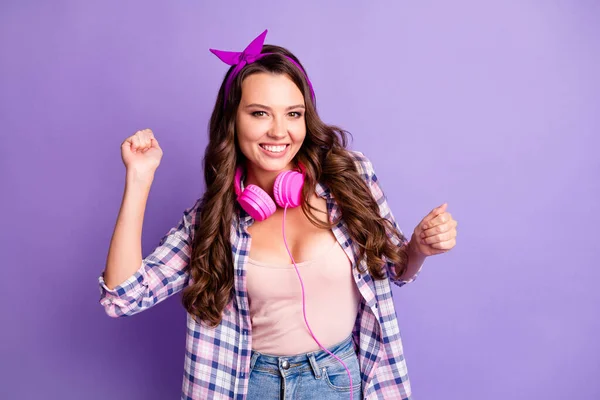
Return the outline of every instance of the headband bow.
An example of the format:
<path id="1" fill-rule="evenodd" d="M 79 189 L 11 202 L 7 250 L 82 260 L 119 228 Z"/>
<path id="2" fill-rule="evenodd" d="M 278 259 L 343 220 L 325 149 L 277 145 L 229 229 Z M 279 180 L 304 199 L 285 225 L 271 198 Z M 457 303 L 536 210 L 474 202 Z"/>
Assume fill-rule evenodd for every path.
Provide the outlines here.
<path id="1" fill-rule="evenodd" d="M 233 80 L 246 65 L 250 64 L 263 57 L 272 53 L 261 53 L 262 49 L 268 30 L 266 30 L 258 36 L 241 52 L 237 52 L 225 51 L 213 49 L 208 49 L 222 61 L 227 64 L 235 67 L 227 79 L 225 86 L 224 103 L 226 103 Z M 314 90 L 310 81 L 306 73 L 299 64 L 290 57 L 283 55 L 301 70 L 306 78 L 308 84 L 310 88 L 312 100 L 315 100 Z"/>

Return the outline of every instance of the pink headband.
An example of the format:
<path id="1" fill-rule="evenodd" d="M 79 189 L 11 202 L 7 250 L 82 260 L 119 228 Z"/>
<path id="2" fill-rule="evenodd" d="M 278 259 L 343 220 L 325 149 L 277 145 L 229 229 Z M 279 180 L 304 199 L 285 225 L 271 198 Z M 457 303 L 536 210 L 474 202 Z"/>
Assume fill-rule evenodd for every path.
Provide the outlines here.
<path id="1" fill-rule="evenodd" d="M 246 65 L 250 64 L 267 55 L 276 53 L 261 53 L 265 38 L 268 30 L 265 30 L 246 47 L 243 52 L 236 52 L 224 51 L 213 49 L 208 49 L 214 54 L 223 62 L 229 65 L 236 66 L 226 81 L 224 94 L 225 98 L 224 103 L 226 103 L 233 80 Z M 289 56 L 283 55 L 302 71 L 309 85 L 313 102 L 315 99 L 315 94 L 311 83 L 305 71 L 302 69 L 298 63 Z"/>

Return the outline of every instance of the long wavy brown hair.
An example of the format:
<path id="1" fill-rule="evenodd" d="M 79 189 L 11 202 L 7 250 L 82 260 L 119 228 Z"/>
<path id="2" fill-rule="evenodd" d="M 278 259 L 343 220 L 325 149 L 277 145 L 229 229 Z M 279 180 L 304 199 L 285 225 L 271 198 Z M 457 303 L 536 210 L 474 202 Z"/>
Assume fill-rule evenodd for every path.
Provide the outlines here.
<path id="1" fill-rule="evenodd" d="M 320 182 L 328 187 L 339 206 L 352 239 L 360 248 L 357 261 L 366 255 L 368 269 L 374 279 L 385 279 L 383 267 L 386 260 L 397 266 L 397 274 L 401 275 L 405 271 L 408 258 L 405 249 L 394 244 L 392 237 L 401 243 L 406 239 L 388 220 L 380 216 L 379 207 L 346 148 L 348 141 L 347 132 L 335 126 L 327 125 L 319 118 L 304 73 L 285 56 L 291 57 L 301 66 L 297 58 L 285 48 L 271 45 L 263 45 L 262 53 L 271 53 L 244 67 L 234 79 L 225 105 L 224 92 L 225 83 L 233 68 L 229 69 L 220 87 L 209 125 L 209 140 L 204 157 L 204 173 L 206 186 L 198 216 L 190 264 L 190 283 L 183 291 L 183 303 L 188 312 L 198 320 L 214 328 L 221 323 L 223 311 L 234 295 L 234 272 L 230 233 L 233 215 L 240 210 L 234 190 L 234 175 L 236 167 L 246 161 L 237 143 L 235 120 L 241 97 L 241 83 L 247 76 L 257 73 L 286 74 L 304 94 L 305 106 L 306 137 L 296 157 L 306 168 L 302 210 L 309 220 L 317 227 L 331 229 L 338 221 L 328 224 L 320 221 L 313 212 L 317 210 L 310 205 L 308 199 L 314 195 L 316 183 Z"/>

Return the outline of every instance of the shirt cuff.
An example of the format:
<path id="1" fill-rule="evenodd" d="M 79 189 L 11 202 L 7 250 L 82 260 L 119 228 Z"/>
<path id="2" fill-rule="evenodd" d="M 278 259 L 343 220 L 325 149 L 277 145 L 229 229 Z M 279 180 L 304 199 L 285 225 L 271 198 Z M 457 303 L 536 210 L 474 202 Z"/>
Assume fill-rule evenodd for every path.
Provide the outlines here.
<path id="1" fill-rule="evenodd" d="M 104 306 L 107 302 L 112 302 L 117 299 L 121 299 L 125 297 L 134 298 L 148 287 L 145 271 L 145 266 L 143 262 L 140 267 L 131 277 L 112 289 L 109 289 L 104 280 L 104 272 L 102 272 L 98 278 L 98 282 L 101 296 L 101 302 Z"/>

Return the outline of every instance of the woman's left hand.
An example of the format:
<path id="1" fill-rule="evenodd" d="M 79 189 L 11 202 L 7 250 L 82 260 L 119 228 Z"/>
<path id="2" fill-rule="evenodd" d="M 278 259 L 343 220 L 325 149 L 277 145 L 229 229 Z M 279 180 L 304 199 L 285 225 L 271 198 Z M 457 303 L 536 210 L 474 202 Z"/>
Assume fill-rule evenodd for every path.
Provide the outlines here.
<path id="1" fill-rule="evenodd" d="M 414 250 L 425 256 L 435 255 L 444 253 L 452 249 L 456 243 L 457 229 L 456 231 L 457 221 L 453 219 L 450 213 L 446 211 L 447 207 L 447 203 L 444 204 L 434 209 L 418 224 L 413 233 L 410 243 Z"/>

